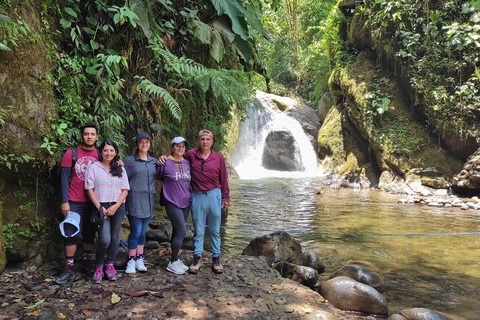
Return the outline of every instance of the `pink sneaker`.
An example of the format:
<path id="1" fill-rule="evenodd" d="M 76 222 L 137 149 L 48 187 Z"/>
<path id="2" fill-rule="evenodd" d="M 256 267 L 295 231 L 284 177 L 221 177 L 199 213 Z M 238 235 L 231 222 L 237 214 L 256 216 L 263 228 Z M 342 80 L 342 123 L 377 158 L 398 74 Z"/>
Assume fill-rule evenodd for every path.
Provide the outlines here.
<path id="1" fill-rule="evenodd" d="M 103 272 L 103 266 L 99 266 L 101 267 L 97 267 L 93 277 L 92 280 L 92 282 L 96 284 L 100 284 L 102 283 L 102 279 L 104 275 Z"/>
<path id="2" fill-rule="evenodd" d="M 116 271 L 113 265 L 112 264 L 108 264 L 106 269 L 105 271 L 107 278 L 111 281 L 115 281 L 117 280 Z"/>

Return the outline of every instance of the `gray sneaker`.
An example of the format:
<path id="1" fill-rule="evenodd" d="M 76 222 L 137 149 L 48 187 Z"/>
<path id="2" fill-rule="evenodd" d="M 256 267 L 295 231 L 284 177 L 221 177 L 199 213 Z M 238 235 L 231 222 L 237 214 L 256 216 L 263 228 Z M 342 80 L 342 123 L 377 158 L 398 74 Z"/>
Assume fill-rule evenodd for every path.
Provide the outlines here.
<path id="1" fill-rule="evenodd" d="M 186 269 L 185 271 L 184 269 L 181 262 L 178 259 L 177 261 L 169 262 L 168 267 L 167 265 L 167 270 L 175 274 L 176 274 L 180 275 L 185 273 Z"/>
<path id="2" fill-rule="evenodd" d="M 65 268 L 61 275 L 54 281 L 58 284 L 63 284 L 71 280 L 75 279 L 75 275 L 74 268 L 73 266 L 65 266 Z"/>

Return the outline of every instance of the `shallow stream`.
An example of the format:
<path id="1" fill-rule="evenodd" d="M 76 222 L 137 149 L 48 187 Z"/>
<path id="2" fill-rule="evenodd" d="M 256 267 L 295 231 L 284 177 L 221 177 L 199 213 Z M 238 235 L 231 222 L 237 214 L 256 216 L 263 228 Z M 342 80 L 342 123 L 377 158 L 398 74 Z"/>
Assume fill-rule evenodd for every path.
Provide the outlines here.
<path id="1" fill-rule="evenodd" d="M 399 196 L 375 190 L 334 189 L 325 188 L 321 178 L 304 178 L 267 178 L 255 180 L 230 180 L 231 202 L 228 217 L 222 229 L 223 250 L 230 254 L 240 254 L 253 238 L 279 230 L 286 231 L 301 242 L 304 248 L 314 250 L 322 258 L 327 270 L 320 276 L 323 281 L 343 265 L 352 262 L 363 262 L 379 273 L 387 285 L 382 292 L 387 299 L 390 314 L 410 307 L 424 307 L 461 316 L 467 319 L 480 319 L 480 249 L 480 235 L 470 234 L 454 235 L 458 233 L 478 232 L 480 228 L 480 211 L 443 208 L 398 203 Z"/>

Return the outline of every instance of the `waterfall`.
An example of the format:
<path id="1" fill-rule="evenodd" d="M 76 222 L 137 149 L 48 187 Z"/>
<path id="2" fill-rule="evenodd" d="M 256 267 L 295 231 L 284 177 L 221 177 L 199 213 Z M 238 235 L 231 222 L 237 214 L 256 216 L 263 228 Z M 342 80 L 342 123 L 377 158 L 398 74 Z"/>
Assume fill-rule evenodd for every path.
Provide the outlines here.
<path id="1" fill-rule="evenodd" d="M 258 91 L 256 97 L 250 100 L 246 108 L 246 112 L 247 118 L 240 124 L 239 134 L 237 144 L 231 158 L 231 162 L 241 179 L 255 179 L 267 177 L 309 177 L 318 175 L 317 160 L 313 146 L 308 138 L 299 122 L 278 110 L 272 100 L 273 99 L 280 101 L 290 108 L 294 108 L 297 102 L 290 98 L 273 95 Z M 269 133 L 276 130 L 288 131 L 294 137 L 294 148 L 297 152 L 287 156 L 301 163 L 304 170 L 300 171 L 289 171 L 267 170 L 262 164 L 262 156 L 264 152 L 266 139 Z"/>

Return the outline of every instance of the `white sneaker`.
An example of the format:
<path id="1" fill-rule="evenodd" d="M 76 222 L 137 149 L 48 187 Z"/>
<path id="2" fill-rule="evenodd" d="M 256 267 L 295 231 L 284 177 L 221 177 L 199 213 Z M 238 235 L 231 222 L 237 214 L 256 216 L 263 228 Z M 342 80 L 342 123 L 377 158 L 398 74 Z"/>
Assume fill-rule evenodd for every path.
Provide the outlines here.
<path id="1" fill-rule="evenodd" d="M 170 262 L 169 263 L 167 267 L 167 270 L 175 274 L 180 274 L 178 275 L 184 274 L 186 270 L 185 271 L 181 263 L 177 260 L 178 261 Z"/>
<path id="2" fill-rule="evenodd" d="M 143 257 L 141 258 L 137 258 L 135 261 L 135 266 L 137 270 L 142 272 L 146 272 L 147 270 L 146 266 L 145 266 Z"/>
<path id="3" fill-rule="evenodd" d="M 125 273 L 130 274 L 135 274 L 136 272 L 136 264 L 135 259 L 130 259 L 127 264 L 127 266 L 125 272 Z"/>
<path id="4" fill-rule="evenodd" d="M 184 264 L 183 261 L 179 260 L 178 261 L 183 269 L 185 270 L 183 271 L 186 271 L 190 268 Z"/>

